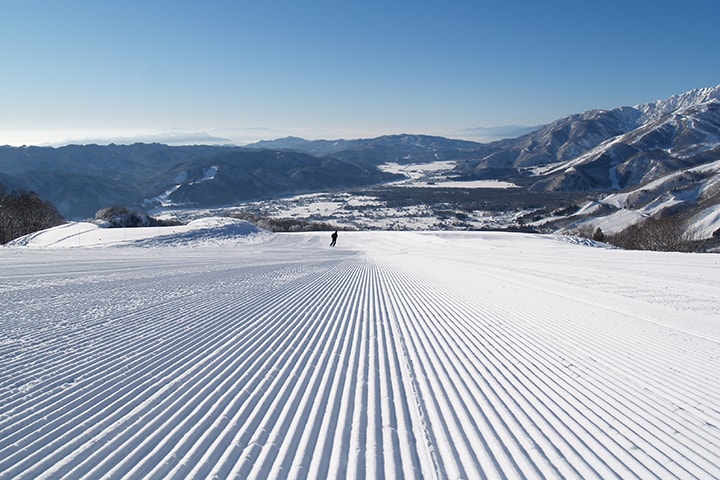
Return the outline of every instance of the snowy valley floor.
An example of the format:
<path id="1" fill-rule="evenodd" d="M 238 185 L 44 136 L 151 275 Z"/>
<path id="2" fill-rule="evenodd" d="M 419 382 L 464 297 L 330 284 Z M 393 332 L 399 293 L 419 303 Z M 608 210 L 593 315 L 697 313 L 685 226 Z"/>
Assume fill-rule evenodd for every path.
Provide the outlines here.
<path id="1" fill-rule="evenodd" d="M 252 241 L 163 247 L 161 243 L 83 248 L 0 248 L 0 479 L 83 478 L 492 478 L 720 478 L 720 256 L 620 251 L 573 244 L 554 237 L 500 233 L 341 232 L 337 247 L 330 250 L 328 233 L 262 235 Z"/>

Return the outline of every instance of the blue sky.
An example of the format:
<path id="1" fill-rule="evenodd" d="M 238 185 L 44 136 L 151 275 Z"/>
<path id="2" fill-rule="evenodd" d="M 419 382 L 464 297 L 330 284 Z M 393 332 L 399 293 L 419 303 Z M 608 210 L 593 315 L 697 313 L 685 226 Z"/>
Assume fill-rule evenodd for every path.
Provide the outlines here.
<path id="1" fill-rule="evenodd" d="M 572 113 L 648 102 L 690 90 L 719 84 L 720 3 L 715 0 L 688 0 L 684 2 L 624 1 L 583 2 L 558 0 L 534 1 L 431 1 L 365 0 L 361 1 L 217 0 L 193 1 L 3 0 L 0 28 L 0 145 L 114 138 L 153 139 L 170 132 L 178 138 L 202 132 L 239 143 L 294 134 L 308 138 L 355 138 L 397 133 L 417 133 L 472 139 L 472 128 L 546 123 Z"/>

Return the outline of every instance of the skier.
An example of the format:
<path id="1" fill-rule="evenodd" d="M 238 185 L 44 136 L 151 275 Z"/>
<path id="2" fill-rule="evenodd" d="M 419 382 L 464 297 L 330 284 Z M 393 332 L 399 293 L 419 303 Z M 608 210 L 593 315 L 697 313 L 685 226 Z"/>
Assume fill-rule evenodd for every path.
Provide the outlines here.
<path id="1" fill-rule="evenodd" d="M 337 244 L 336 243 L 338 235 L 337 231 L 333 231 L 335 232 L 331 235 L 331 241 L 330 246 L 333 247 Z"/>

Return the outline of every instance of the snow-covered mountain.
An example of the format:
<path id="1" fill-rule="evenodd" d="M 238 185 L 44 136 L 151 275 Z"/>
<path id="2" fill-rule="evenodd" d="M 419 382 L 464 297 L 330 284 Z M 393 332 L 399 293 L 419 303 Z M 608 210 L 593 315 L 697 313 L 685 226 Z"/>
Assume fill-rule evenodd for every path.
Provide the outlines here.
<path id="1" fill-rule="evenodd" d="M 637 126 L 602 141 L 592 148 L 552 167 L 543 172 L 542 179 L 535 184 L 534 188 L 557 190 L 575 190 L 582 189 L 593 190 L 624 189 L 649 182 L 676 171 L 705 164 L 720 158 L 720 101 L 713 99 L 709 101 L 692 104 L 686 104 L 667 113 L 660 113 L 670 108 L 658 101 L 651 107 L 644 106 L 640 109 L 632 109 L 629 116 L 636 119 Z"/>
<path id="2" fill-rule="evenodd" d="M 466 175 L 473 173 L 486 176 L 485 170 L 534 169 L 531 184 L 534 190 L 603 190 L 627 188 L 644 182 L 653 180 L 666 173 L 716 160 L 720 151 L 720 85 L 713 88 L 699 89 L 667 99 L 633 107 L 622 107 L 611 110 L 594 110 L 565 117 L 522 137 L 490 144 L 488 153 L 458 165 L 458 169 Z"/>
<path id="3" fill-rule="evenodd" d="M 487 153 L 477 158 L 458 163 L 457 171 L 464 178 L 498 178 L 511 179 L 526 186 L 530 192 L 591 192 L 596 198 L 568 218 L 554 218 L 552 224 L 567 229 L 583 226 L 604 227 L 611 231 L 619 231 L 648 217 L 661 218 L 674 216 L 689 238 L 696 240 L 712 236 L 720 227 L 716 212 L 720 209 L 720 197 L 718 192 L 720 149 L 720 86 L 692 91 L 646 104 L 609 110 L 594 110 L 562 118 L 528 135 L 491 144 Z"/>
<path id="4" fill-rule="evenodd" d="M 720 84 L 719 86 L 704 88 L 698 88 L 682 94 L 672 96 L 665 100 L 659 100 L 645 104 L 638 105 L 634 107 L 642 113 L 644 122 L 652 122 L 675 112 L 681 110 L 699 105 L 720 101 Z"/>

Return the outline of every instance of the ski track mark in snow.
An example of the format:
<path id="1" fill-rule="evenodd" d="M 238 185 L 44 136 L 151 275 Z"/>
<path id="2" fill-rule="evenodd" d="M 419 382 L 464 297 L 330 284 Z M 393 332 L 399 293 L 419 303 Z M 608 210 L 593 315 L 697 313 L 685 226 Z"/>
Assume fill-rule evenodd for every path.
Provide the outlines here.
<path id="1" fill-rule="evenodd" d="M 543 275 L 535 263 L 513 263 L 516 251 L 502 261 L 502 241 L 484 240 L 498 250 L 482 261 L 446 261 L 459 240 L 413 241 L 404 246 L 391 243 L 329 252 L 311 235 L 287 235 L 260 244 L 226 249 L 113 249 L 113 260 L 80 249 L 67 255 L 39 251 L 9 256 L 0 275 L 3 338 L 0 348 L 0 479 L 79 478 L 646 478 L 717 478 L 720 474 L 720 394 L 717 387 L 718 344 L 709 329 L 706 336 L 693 335 L 695 326 L 655 320 L 659 308 L 645 313 L 635 304 L 657 298 L 649 285 L 634 298 L 601 279 L 602 292 L 592 290 L 592 282 L 578 283 L 582 271 L 560 266 Z M 468 288 L 458 288 L 448 272 L 473 280 Z M 595 250 L 558 244 L 563 252 Z M 708 303 L 696 298 L 700 310 Z M 624 282 L 634 282 L 628 270 Z M 439 251 L 443 262 L 432 260 Z"/>

